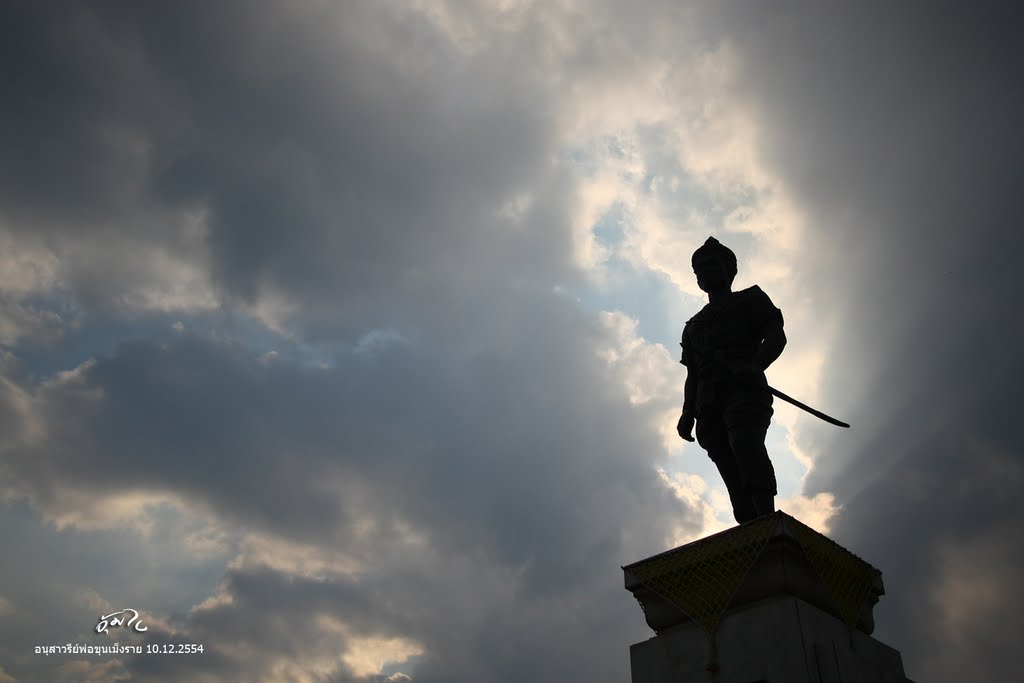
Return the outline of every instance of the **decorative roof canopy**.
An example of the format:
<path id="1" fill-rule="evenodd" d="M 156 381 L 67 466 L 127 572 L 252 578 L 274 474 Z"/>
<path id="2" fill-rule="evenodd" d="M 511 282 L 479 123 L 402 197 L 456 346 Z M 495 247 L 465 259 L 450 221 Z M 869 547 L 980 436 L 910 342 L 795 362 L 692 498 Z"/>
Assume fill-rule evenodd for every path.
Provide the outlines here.
<path id="1" fill-rule="evenodd" d="M 648 623 L 656 632 L 690 620 L 700 625 L 712 641 L 719 622 L 728 611 L 763 598 L 781 594 L 795 595 L 843 620 L 851 628 L 857 628 L 869 634 L 873 631 L 872 608 L 884 591 L 880 571 L 830 539 L 779 510 L 739 526 L 623 567 L 626 585 L 641 605 Z"/>

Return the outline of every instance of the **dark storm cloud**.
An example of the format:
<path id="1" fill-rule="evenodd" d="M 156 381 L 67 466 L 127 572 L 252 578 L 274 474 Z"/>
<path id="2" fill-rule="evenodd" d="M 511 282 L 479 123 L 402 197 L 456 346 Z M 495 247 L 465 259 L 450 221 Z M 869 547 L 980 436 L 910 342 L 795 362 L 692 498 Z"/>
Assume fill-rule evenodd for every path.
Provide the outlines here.
<path id="1" fill-rule="evenodd" d="M 62 259 L 63 277 L 91 306 L 109 307 L 118 291 L 110 286 L 113 275 L 71 248 L 81 240 L 109 240 L 108 248 L 129 262 L 140 246 L 154 246 L 185 259 L 192 257 L 182 234 L 190 220 L 201 220 L 211 276 L 222 296 L 251 302 L 269 290 L 303 304 L 306 319 L 331 317 L 370 327 L 399 307 L 406 315 L 468 286 L 484 273 L 502 272 L 522 281 L 566 267 L 567 236 L 555 223 L 571 190 L 550 166 L 549 96 L 508 68 L 499 48 L 467 60 L 436 27 L 404 10 L 375 3 L 309 6 L 298 12 L 274 2 L 257 8 L 250 3 L 177 3 L 172 7 L 16 3 L 5 6 L 3 88 L 18 106 L 5 108 L 2 131 L 5 154 L 0 166 L 0 215 L 9 229 L 22 233 L 46 232 Z M 525 192 L 536 195 L 530 218 L 513 232 L 495 215 L 504 204 Z"/>
<path id="2" fill-rule="evenodd" d="M 222 520 L 292 543 L 339 549 L 368 564 L 366 574 L 319 611 L 349 623 L 357 632 L 409 638 L 425 647 L 430 656 L 417 670 L 417 680 L 441 680 L 485 674 L 489 680 L 560 680 L 564 667 L 607 667 L 599 660 L 581 663 L 597 638 L 610 650 L 637 637 L 620 615 L 631 608 L 613 567 L 632 556 L 657 551 L 667 523 L 687 523 L 687 510 L 658 483 L 651 462 L 659 447 L 639 408 L 631 407 L 594 351 L 609 342 L 605 331 L 564 301 L 501 302 L 502 318 L 468 339 L 448 338 L 445 346 L 396 344 L 337 358 L 333 369 L 306 369 L 261 358 L 234 345 L 191 338 L 164 346 L 140 341 L 39 388 L 7 386 L 4 415 L 25 411 L 38 431 L 6 446 L 3 479 L 44 513 L 89 519 L 79 502 L 132 491 L 166 494 Z M 311 604 L 286 572 L 243 568 L 230 571 L 224 591 L 233 601 L 219 610 L 200 611 L 181 628 L 191 638 L 206 642 L 240 669 L 249 667 L 231 655 L 230 643 L 264 652 L 268 662 L 324 640 L 314 620 L 298 629 L 301 609 L 284 609 L 282 603 Z M 406 527 L 426 537 L 430 548 L 397 553 Z M 192 672 L 145 659 L 138 675 L 157 665 L 160 678 Z M 457 575 L 435 556 L 456 558 Z M 369 542 L 359 534 L 369 520 L 374 526 Z M 511 333 L 532 324 L 530 336 Z M 258 628 L 261 618 L 278 627 Z"/>
<path id="3" fill-rule="evenodd" d="M 741 60 L 741 83 L 765 130 L 764 153 L 811 212 L 812 233 L 806 246 L 807 267 L 817 269 L 815 298 L 826 321 L 839 320 L 840 337 L 832 340 L 825 392 L 830 405 L 843 406 L 855 428 L 826 442 L 808 487 L 834 491 L 845 506 L 834 533 L 885 571 L 891 595 L 881 604 L 881 634 L 903 650 L 909 673 L 924 680 L 1013 679 L 1021 676 L 1019 665 L 999 654 L 1008 644 L 1002 633 L 1021 631 L 1020 592 L 1005 582 L 1024 550 L 1014 531 L 1024 520 L 1017 492 L 1022 478 L 1019 378 L 1024 367 L 1019 350 L 1024 328 L 1016 311 L 1020 294 L 1017 184 L 1024 139 L 1019 123 L 1024 112 L 1024 92 L 1016 84 L 1024 61 L 1019 45 L 1020 12 L 1010 5 L 904 4 L 897 5 L 776 3 L 755 8 L 733 6 L 710 22 L 728 35 Z M 972 595 L 969 587 L 987 584 L 1002 598 Z"/>
<path id="4" fill-rule="evenodd" d="M 576 676 L 599 677 L 607 674 L 607 664 L 592 655 L 596 643 L 611 646 L 625 636 L 620 621 L 604 604 L 623 603 L 618 577 L 576 576 L 579 583 L 555 596 L 531 596 L 505 590 L 508 576 L 486 577 L 492 569 L 475 558 L 410 551 L 406 563 L 383 563 L 360 579 L 292 577 L 265 570 L 229 570 L 220 591 L 231 600 L 203 606 L 171 626 L 156 629 L 146 642 L 210 642 L 211 661 L 208 667 L 201 657 L 185 664 L 141 656 L 125 664 L 140 681 L 189 680 L 199 673 L 257 678 L 284 662 L 301 662 L 319 658 L 336 662 L 357 637 L 402 638 L 426 651 L 416 659 L 414 681 L 474 680 L 565 680 Z M 331 680 L 360 680 L 350 665 L 336 667 Z M 436 595 L 429 605 L 423 602 L 424 590 Z M 587 638 L 580 638 L 579 629 L 586 629 Z"/>
<path id="5" fill-rule="evenodd" d="M 143 342 L 125 345 L 116 355 L 83 367 L 77 375 L 36 388 L 30 414 L 45 439 L 25 437 L 22 443 L 8 444 L 7 474 L 40 508 L 59 511 L 66 490 L 82 490 L 101 500 L 105 491 L 140 490 L 175 493 L 223 517 L 293 539 L 317 542 L 344 541 L 350 527 L 370 513 L 416 520 L 430 528 L 433 542 L 452 549 L 470 541 L 500 555 L 502 564 L 529 564 L 530 590 L 554 590 L 563 579 L 538 578 L 549 570 L 558 578 L 574 554 L 605 552 L 617 544 L 614 518 L 600 505 L 593 507 L 594 490 L 605 490 L 605 504 L 635 505 L 634 496 L 654 486 L 654 474 L 624 456 L 644 441 L 655 454 L 654 435 L 616 423 L 616 416 L 633 411 L 624 397 L 602 385 L 611 378 L 595 354 L 602 332 L 566 306 L 517 310 L 504 301 L 505 323 L 511 325 L 517 312 L 533 323 L 550 320 L 527 337 L 476 332 L 471 344 L 483 344 L 466 363 L 467 349 L 451 339 L 445 347 L 398 343 L 375 354 L 339 355 L 334 369 L 307 369 L 260 359 L 238 347 L 193 339 L 163 347 Z M 12 387 L 5 405 L 14 406 Z M 7 420 L 19 419 L 11 406 Z"/>

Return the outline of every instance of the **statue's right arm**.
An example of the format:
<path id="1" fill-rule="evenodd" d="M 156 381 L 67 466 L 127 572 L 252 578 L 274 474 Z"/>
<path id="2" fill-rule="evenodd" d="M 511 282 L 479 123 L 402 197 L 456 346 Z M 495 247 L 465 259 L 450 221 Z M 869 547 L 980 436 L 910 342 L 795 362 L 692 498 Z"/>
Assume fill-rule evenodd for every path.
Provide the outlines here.
<path id="1" fill-rule="evenodd" d="M 688 370 L 684 386 L 684 400 L 681 414 L 677 426 L 677 433 L 686 441 L 694 441 L 692 434 L 695 424 L 695 412 L 698 380 L 695 368 L 690 366 L 694 360 L 689 350 L 691 346 L 688 341 L 688 322 L 685 326 L 680 341 L 681 351 L 680 363 Z"/>
<path id="2" fill-rule="evenodd" d="M 677 432 L 684 440 L 692 442 L 694 438 L 692 434 L 695 423 L 695 413 L 694 408 L 696 401 L 697 382 L 696 373 L 687 368 L 687 377 L 684 386 L 684 401 L 681 415 L 677 427 Z"/>
<path id="3" fill-rule="evenodd" d="M 684 386 L 684 391 L 683 414 L 694 416 L 695 412 L 697 385 L 698 381 L 696 377 L 696 372 L 687 368 L 687 375 Z"/>

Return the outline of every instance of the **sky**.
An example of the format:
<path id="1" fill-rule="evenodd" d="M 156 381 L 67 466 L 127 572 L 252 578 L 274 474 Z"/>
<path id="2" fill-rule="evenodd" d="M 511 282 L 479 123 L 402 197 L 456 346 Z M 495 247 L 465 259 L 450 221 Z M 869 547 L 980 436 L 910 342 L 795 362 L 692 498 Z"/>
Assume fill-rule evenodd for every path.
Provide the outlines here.
<path id="1" fill-rule="evenodd" d="M 1024 626 L 1021 397 L 1019 167 L 1024 148 L 1019 11 L 1006 3 L 613 2 L 252 0 L 214 3 L 8 2 L 0 5 L 0 534 L 0 682 L 493 683 L 629 680 L 628 646 L 651 636 L 619 567 L 733 525 L 724 489 L 705 453 L 674 435 L 684 376 L 677 350 L 682 324 L 705 304 L 688 264 L 693 250 L 712 234 L 738 254 L 736 289 L 758 284 L 784 312 L 789 345 L 767 374 L 772 385 L 854 425 L 839 430 L 778 401 L 767 441 L 779 478 L 779 506 L 882 569 L 887 593 L 876 608 L 876 637 L 901 651 L 908 676 L 919 681 L 1022 680 L 1024 671 L 1011 653 Z M 115 641 L 203 645 L 203 654 L 39 655 L 36 646 Z M 148 631 L 93 633 L 100 615 L 134 608 Z"/>

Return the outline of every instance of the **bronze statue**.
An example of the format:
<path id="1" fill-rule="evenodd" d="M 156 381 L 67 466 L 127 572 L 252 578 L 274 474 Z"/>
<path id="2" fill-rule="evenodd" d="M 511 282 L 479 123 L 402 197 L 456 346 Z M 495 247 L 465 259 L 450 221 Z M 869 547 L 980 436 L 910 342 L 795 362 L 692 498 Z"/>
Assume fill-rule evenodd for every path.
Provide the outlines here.
<path id="1" fill-rule="evenodd" d="M 774 498 L 777 493 L 775 474 L 765 446 L 765 438 L 772 414 L 772 392 L 763 373 L 781 354 L 786 344 L 782 313 L 758 286 L 734 292 L 731 287 L 738 269 L 735 254 L 712 236 L 693 254 L 692 265 L 699 287 L 708 294 L 709 303 L 685 324 L 681 340 L 681 362 L 687 369 L 682 412 L 676 429 L 683 439 L 693 442 L 692 433 L 696 424 L 696 439 L 716 465 L 727 487 L 736 520 L 741 523 L 774 511 Z"/>

